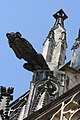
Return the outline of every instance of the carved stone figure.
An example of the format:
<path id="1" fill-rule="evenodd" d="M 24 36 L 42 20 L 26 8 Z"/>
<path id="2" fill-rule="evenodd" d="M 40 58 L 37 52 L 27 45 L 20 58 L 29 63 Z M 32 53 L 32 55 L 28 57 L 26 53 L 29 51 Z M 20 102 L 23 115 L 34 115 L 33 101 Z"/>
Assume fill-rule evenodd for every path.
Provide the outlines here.
<path id="1" fill-rule="evenodd" d="M 13 33 L 15 32 L 10 32 L 12 33 L 7 33 L 6 35 L 9 41 L 9 45 L 13 50 L 15 53 L 17 58 L 22 59 L 23 59 L 28 62 L 24 64 L 23 67 L 28 70 L 34 72 L 32 71 L 40 69 L 47 70 L 49 69 L 47 64 L 42 55 L 43 54 L 38 54 L 33 47 L 29 41 L 24 38 L 22 38 L 22 36 L 19 32 Z"/>

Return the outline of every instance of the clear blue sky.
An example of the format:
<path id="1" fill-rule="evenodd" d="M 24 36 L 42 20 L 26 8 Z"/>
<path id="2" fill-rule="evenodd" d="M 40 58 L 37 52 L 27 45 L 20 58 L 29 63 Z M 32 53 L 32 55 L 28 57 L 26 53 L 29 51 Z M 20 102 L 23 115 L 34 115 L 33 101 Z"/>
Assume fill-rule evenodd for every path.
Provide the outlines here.
<path id="1" fill-rule="evenodd" d="M 71 57 L 71 48 L 77 36 L 79 27 L 80 27 L 80 0 L 0 0 L 0 85 L 2 85 L 8 87 L 13 87 L 15 88 L 14 95 L 14 99 L 16 99 L 17 98 L 28 90 L 29 90 L 30 82 L 30 81 L 32 77 L 32 73 L 22 68 L 24 61 L 22 60 L 17 59 L 13 51 L 9 47 L 8 42 L 6 37 L 6 33 L 14 31 L 12 32 L 20 31 L 24 37 L 30 41 L 33 45 L 35 49 L 39 52 L 41 52 L 42 48 L 42 44 L 45 39 L 46 38 L 49 31 L 53 25 L 55 21 L 55 20 L 52 15 L 60 9 L 62 8 L 68 16 L 68 18 L 65 22 L 65 26 L 67 33 L 67 41 L 68 45 L 67 54 L 67 61 L 69 61 Z"/>

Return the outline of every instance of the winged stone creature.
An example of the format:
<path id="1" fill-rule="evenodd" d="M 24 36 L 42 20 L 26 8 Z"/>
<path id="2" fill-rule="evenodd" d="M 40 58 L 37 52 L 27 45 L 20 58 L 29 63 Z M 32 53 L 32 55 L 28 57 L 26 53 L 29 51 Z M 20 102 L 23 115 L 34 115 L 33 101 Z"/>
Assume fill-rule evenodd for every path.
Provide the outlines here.
<path id="1" fill-rule="evenodd" d="M 28 70 L 33 72 L 35 70 L 49 70 L 49 68 L 45 60 L 42 55 L 43 54 L 38 54 L 29 41 L 24 38 L 22 38 L 22 36 L 20 32 L 15 32 L 17 33 L 12 32 L 11 33 L 7 33 L 6 36 L 7 36 L 10 48 L 12 48 L 17 58 L 22 59 L 23 59 L 28 62 L 24 64 L 23 67 Z"/>

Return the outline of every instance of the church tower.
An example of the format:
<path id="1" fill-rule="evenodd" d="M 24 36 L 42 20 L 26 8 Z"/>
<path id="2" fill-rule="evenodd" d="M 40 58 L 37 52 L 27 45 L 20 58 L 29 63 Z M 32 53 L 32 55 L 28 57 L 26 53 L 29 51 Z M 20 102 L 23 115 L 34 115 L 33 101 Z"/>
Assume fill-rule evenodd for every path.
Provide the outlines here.
<path id="1" fill-rule="evenodd" d="M 66 53 L 67 44 L 66 41 L 66 31 L 64 27 L 64 19 L 65 21 L 68 17 L 67 16 L 62 9 L 60 10 L 52 16 L 56 19 L 56 20 L 54 25 L 50 31 L 46 39 L 43 44 L 43 49 L 42 54 L 44 57 L 47 63 L 52 64 L 57 67 L 59 67 L 59 66 L 64 64 L 65 63 Z"/>

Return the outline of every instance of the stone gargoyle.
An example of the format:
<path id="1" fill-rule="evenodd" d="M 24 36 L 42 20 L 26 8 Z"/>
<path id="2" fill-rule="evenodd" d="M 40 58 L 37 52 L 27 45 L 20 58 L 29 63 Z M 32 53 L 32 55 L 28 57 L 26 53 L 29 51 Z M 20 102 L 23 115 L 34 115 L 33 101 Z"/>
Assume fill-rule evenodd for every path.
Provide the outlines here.
<path id="1" fill-rule="evenodd" d="M 43 54 L 38 54 L 29 41 L 24 38 L 22 38 L 22 36 L 20 32 L 15 32 L 17 33 L 11 32 L 12 33 L 7 33 L 6 36 L 7 36 L 10 48 L 12 48 L 15 53 L 16 57 L 20 59 L 23 59 L 28 62 L 24 64 L 23 67 L 28 70 L 33 72 L 35 70 L 49 70 L 49 68 L 45 60 L 42 55 Z"/>

